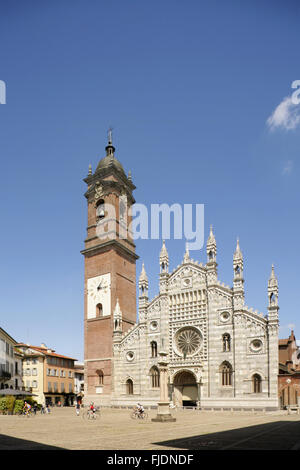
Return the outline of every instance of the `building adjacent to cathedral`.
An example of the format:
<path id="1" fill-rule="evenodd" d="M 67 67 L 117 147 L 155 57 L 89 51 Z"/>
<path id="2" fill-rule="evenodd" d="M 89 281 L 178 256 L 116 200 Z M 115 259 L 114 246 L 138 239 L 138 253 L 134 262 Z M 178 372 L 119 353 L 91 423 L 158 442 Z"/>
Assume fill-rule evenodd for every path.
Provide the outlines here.
<path id="1" fill-rule="evenodd" d="M 122 166 L 115 156 L 115 150 L 109 138 L 105 156 L 99 163 L 94 174 L 90 168 L 88 176 L 84 180 L 87 184 L 88 222 L 85 248 L 82 252 L 85 259 L 85 317 L 84 324 L 85 346 L 85 402 L 93 401 L 100 404 L 112 405 L 133 404 L 139 401 L 146 405 L 156 405 L 159 400 L 159 353 L 162 349 L 168 353 L 169 371 L 169 398 L 177 405 L 192 405 L 204 408 L 251 408 L 278 409 L 278 285 L 273 266 L 268 284 L 268 313 L 264 316 L 246 306 L 244 300 L 243 257 L 238 240 L 233 259 L 233 287 L 226 286 L 219 281 L 217 269 L 217 247 L 212 227 L 206 244 L 207 262 L 203 264 L 191 259 L 187 247 L 181 265 L 169 273 L 169 255 L 164 241 L 160 254 L 159 294 L 151 301 L 148 297 L 148 281 L 144 264 L 139 279 L 139 301 L 138 316 L 136 309 L 136 259 L 135 246 L 132 235 L 128 229 L 130 225 L 130 207 L 135 203 L 132 193 L 135 188 L 130 175 L 126 175 Z"/>

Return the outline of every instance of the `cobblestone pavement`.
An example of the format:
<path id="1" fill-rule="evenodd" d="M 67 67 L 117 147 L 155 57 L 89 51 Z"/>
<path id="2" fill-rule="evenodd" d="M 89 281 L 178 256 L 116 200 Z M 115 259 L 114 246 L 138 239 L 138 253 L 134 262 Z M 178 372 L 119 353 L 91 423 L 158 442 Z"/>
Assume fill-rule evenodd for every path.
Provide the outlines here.
<path id="1" fill-rule="evenodd" d="M 187 410 L 172 411 L 173 416 L 177 418 L 175 423 L 159 423 L 150 421 L 157 415 L 155 410 L 150 411 L 147 422 L 130 419 L 130 410 L 105 409 L 101 411 L 100 419 L 90 421 L 76 416 L 74 408 L 53 408 L 49 415 L 37 415 L 36 417 L 0 416 L 0 450 L 9 449 L 47 449 L 110 450 L 203 450 L 228 449 L 233 450 L 260 449 L 279 450 L 296 449 L 300 448 L 300 415 L 294 414 L 288 415 L 284 412 L 277 412 L 266 414 L 243 412 L 210 412 Z"/>

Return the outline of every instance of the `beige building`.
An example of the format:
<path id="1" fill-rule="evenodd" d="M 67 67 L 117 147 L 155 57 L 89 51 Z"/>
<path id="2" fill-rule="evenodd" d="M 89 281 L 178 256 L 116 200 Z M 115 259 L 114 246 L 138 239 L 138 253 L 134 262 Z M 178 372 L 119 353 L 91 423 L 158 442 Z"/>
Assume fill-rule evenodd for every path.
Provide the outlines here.
<path id="1" fill-rule="evenodd" d="M 40 347 L 28 345 L 20 342 L 17 347 L 23 354 L 23 386 L 25 390 L 32 392 L 36 396 L 36 400 L 41 404 L 66 405 L 72 405 L 75 397 L 74 388 L 74 382 L 75 374 L 74 363 L 75 359 L 65 356 L 57 354 L 54 350 L 49 348 L 42 343 Z"/>
<path id="2" fill-rule="evenodd" d="M 17 343 L 4 329 L 0 328 L 0 390 L 8 388 L 18 390 L 22 385 L 22 355 L 13 349 Z"/>

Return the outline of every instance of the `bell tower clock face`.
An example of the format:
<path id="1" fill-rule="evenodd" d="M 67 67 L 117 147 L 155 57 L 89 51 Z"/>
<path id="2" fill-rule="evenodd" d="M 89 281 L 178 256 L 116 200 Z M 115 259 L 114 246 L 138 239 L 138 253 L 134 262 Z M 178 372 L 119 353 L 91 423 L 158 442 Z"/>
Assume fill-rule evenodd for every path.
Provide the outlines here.
<path id="1" fill-rule="evenodd" d="M 90 319 L 95 318 L 99 316 L 103 317 L 111 315 L 111 284 L 110 273 L 106 274 L 102 275 L 91 278 L 87 280 L 87 318 Z"/>

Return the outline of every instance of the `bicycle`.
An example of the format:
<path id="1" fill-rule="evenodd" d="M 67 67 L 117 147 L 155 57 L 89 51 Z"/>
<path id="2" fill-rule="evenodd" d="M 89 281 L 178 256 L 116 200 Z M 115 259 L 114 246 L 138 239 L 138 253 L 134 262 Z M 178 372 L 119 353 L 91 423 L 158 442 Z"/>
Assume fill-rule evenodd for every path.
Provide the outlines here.
<path id="1" fill-rule="evenodd" d="M 29 410 L 21 410 L 18 414 L 19 417 L 31 417 L 35 416 L 31 409 Z"/>
<path id="2" fill-rule="evenodd" d="M 130 417 L 133 419 L 139 419 L 146 420 L 148 417 L 148 413 L 144 411 L 143 413 L 140 413 L 139 410 L 135 409 L 132 413 L 131 411 Z"/>
<path id="3" fill-rule="evenodd" d="M 98 410 L 96 407 L 95 411 L 93 411 L 89 409 L 85 411 L 84 411 L 82 415 L 83 419 L 96 420 L 98 418 L 100 418 L 100 411 L 99 407 Z"/>

